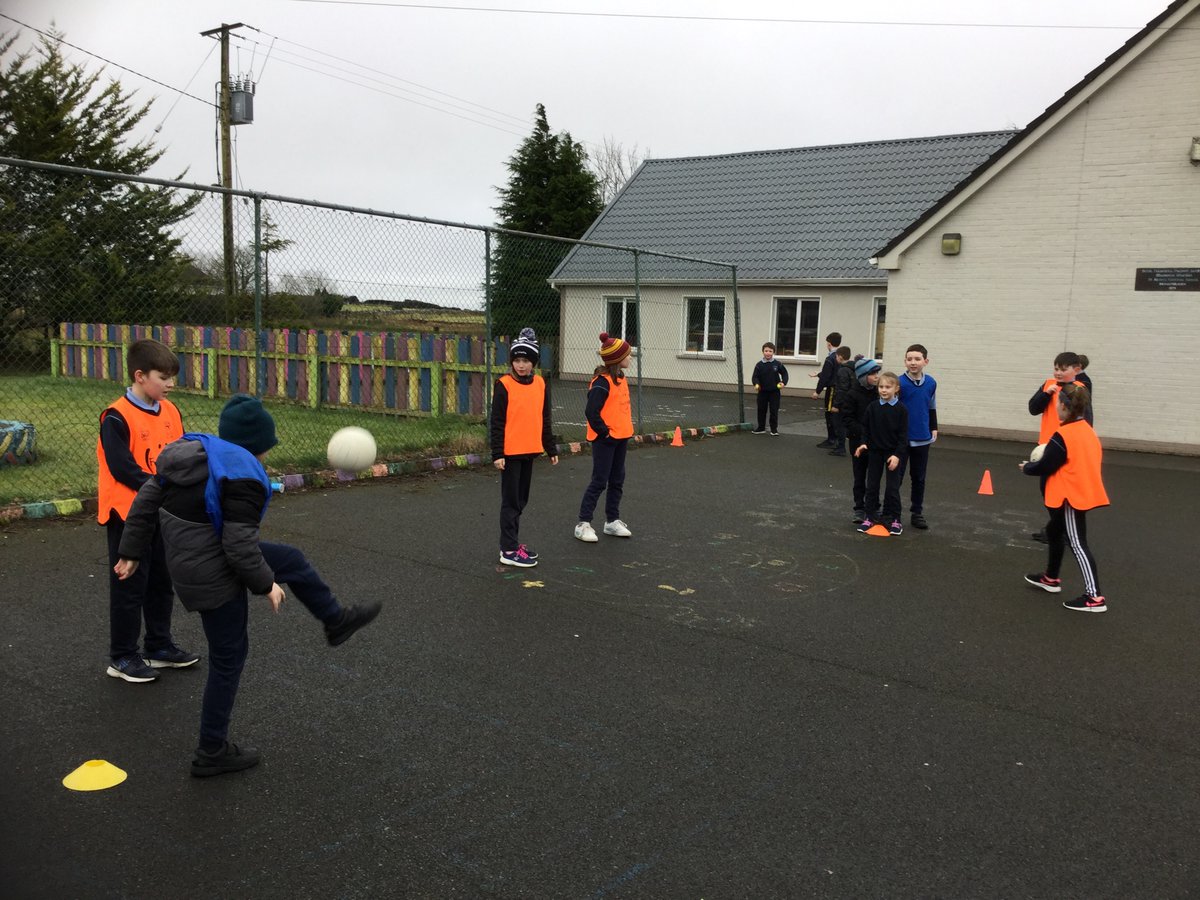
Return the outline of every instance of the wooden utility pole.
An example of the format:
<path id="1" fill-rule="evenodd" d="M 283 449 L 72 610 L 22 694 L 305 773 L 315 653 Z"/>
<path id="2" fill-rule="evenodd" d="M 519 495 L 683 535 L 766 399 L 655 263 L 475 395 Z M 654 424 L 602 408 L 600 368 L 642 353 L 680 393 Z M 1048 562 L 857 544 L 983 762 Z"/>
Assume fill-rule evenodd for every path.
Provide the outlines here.
<path id="1" fill-rule="evenodd" d="M 243 23 L 223 24 L 219 27 L 201 33 L 202 37 L 220 34 L 221 50 L 221 63 L 219 117 L 221 150 L 221 185 L 226 188 L 232 188 L 232 157 L 230 123 L 231 119 L 230 110 L 229 33 L 234 29 L 243 27 Z M 226 314 L 231 325 L 236 312 L 236 287 L 233 219 L 233 199 L 231 194 L 222 194 L 223 227 L 224 289 Z"/>

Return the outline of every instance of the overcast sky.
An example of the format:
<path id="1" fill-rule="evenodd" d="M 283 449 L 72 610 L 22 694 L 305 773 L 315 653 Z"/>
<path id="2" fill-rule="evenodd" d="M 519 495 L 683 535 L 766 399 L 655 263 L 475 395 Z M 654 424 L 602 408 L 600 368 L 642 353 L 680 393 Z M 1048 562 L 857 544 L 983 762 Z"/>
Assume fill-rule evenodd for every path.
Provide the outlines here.
<path id="1" fill-rule="evenodd" d="M 235 128 L 237 187 L 461 222 L 490 224 L 506 161 L 530 130 L 535 103 L 545 103 L 551 127 L 592 145 L 611 138 L 663 158 L 1023 127 L 1165 7 L 1168 0 L 879 0 L 523 0 L 517 3 L 476 0 L 469 11 L 442 4 L 301 0 L 204 0 L 5 0 L 0 11 L 40 30 L 54 25 L 84 51 L 64 47 L 67 57 L 95 69 L 101 56 L 140 75 L 108 65 L 107 71 L 154 105 L 146 123 L 167 152 L 152 174 L 204 183 L 217 181 L 213 100 L 220 53 L 200 31 L 242 21 L 231 50 L 232 73 L 256 79 L 255 124 Z M 0 18 L 0 28 L 30 44 L 38 35 Z"/>

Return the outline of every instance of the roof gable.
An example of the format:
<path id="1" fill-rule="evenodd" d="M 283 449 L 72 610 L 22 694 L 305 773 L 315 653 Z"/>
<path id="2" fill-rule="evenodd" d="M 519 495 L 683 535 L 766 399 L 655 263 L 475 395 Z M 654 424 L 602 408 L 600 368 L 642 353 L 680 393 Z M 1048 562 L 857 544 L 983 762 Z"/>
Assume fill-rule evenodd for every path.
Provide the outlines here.
<path id="1" fill-rule="evenodd" d="M 872 255 L 882 268 L 894 269 L 899 267 L 899 255 L 932 229 L 953 210 L 1025 152 L 1128 65 L 1200 6 L 1200 0 L 1175 0 L 1169 6 L 1032 121 L 959 183 Z"/>
<path id="2" fill-rule="evenodd" d="M 584 240 L 722 261 L 738 266 L 739 280 L 826 280 L 880 278 L 868 261 L 874 250 L 901 229 L 1010 140 L 1014 132 L 1005 131 L 647 161 L 584 236 Z M 629 265 L 616 266 L 613 253 L 596 248 L 575 247 L 552 276 L 556 282 L 611 280 L 619 267 L 621 282 L 630 280 Z M 660 259 L 654 263 L 654 277 L 712 280 L 712 270 Z"/>

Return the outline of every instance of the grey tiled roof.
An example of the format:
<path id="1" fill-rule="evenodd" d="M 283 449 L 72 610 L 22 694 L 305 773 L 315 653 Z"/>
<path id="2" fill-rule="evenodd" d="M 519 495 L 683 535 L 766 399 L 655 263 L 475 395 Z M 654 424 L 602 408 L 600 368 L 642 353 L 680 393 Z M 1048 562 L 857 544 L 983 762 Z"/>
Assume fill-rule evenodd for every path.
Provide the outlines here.
<path id="1" fill-rule="evenodd" d="M 1014 131 L 1004 131 L 675 159 L 648 160 L 585 234 L 584 239 L 737 264 L 739 280 L 800 280 L 882 278 L 867 259 L 1011 139 Z M 577 246 L 551 276 L 556 282 L 632 280 L 629 263 L 611 251 Z M 643 267 L 644 281 L 666 278 L 713 280 L 712 267 L 646 258 Z"/>

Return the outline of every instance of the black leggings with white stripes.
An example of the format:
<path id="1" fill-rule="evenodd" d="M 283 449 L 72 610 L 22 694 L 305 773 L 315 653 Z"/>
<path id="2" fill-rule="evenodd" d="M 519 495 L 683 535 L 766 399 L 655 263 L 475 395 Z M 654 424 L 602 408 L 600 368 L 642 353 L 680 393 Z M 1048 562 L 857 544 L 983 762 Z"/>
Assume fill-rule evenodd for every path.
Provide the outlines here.
<path id="1" fill-rule="evenodd" d="M 1103 596 L 1100 590 L 1096 565 L 1086 541 L 1086 515 L 1084 511 L 1074 509 L 1065 501 L 1060 508 L 1049 510 L 1050 520 L 1046 529 L 1049 550 L 1046 576 L 1058 579 L 1066 545 L 1069 543 L 1083 576 L 1085 594 L 1092 597 Z"/>

